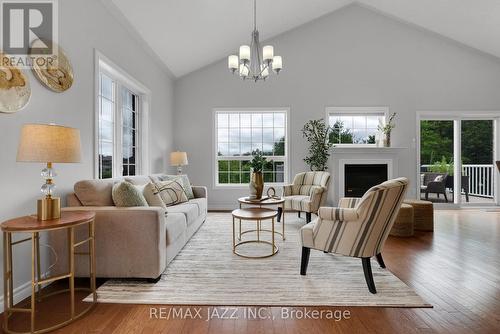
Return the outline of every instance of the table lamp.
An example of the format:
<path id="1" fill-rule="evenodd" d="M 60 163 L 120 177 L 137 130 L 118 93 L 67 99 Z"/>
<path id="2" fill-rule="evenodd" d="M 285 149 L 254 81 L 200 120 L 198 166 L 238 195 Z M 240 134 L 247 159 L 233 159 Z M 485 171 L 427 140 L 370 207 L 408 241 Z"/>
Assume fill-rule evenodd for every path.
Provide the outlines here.
<path id="1" fill-rule="evenodd" d="M 181 152 L 177 151 L 175 152 L 171 152 L 170 157 L 170 162 L 171 166 L 177 166 L 177 173 L 178 175 L 182 174 L 182 166 L 188 165 L 187 153 L 185 152 Z"/>
<path id="2" fill-rule="evenodd" d="M 46 163 L 46 168 L 43 169 L 41 173 L 46 182 L 42 185 L 41 190 L 45 195 L 43 199 L 38 199 L 37 208 L 37 217 L 40 221 L 60 218 L 60 197 L 52 197 L 55 187 L 53 180 L 56 174 L 52 166 L 53 163 L 72 163 L 81 161 L 80 131 L 78 129 L 52 124 L 27 124 L 22 127 L 19 145 L 17 155 L 17 162 L 31 162 Z"/>

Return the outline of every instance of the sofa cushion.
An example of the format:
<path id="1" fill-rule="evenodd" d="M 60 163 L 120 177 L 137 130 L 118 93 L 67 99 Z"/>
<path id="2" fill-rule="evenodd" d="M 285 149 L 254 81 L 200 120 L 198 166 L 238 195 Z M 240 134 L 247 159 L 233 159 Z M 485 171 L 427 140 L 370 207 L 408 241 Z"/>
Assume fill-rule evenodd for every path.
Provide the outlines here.
<path id="1" fill-rule="evenodd" d="M 186 219 L 184 213 L 167 213 L 166 220 L 166 231 L 167 235 L 166 238 L 167 242 L 167 246 L 175 242 L 182 234 L 182 233 L 186 231 L 187 227 Z"/>
<path id="2" fill-rule="evenodd" d="M 188 200 L 181 183 L 182 182 L 180 178 L 167 181 L 161 181 L 154 184 L 160 196 L 167 207 L 170 206 L 182 203 L 189 201 Z"/>
<path id="3" fill-rule="evenodd" d="M 74 186 L 74 190 L 75 194 L 83 206 L 113 206 L 114 204 L 112 197 L 112 190 L 113 184 L 117 181 L 112 179 L 105 179 L 101 180 L 84 180 L 77 182 Z"/>
<path id="4" fill-rule="evenodd" d="M 311 205 L 310 196 L 300 195 L 295 195 L 291 196 L 286 196 L 284 206 L 286 210 L 291 210 L 307 212 L 311 212 Z"/>
<path id="5" fill-rule="evenodd" d="M 186 219 L 187 225 L 189 225 L 195 221 L 199 216 L 198 211 L 198 205 L 194 203 L 191 203 L 187 202 L 185 203 L 184 203 L 168 207 L 167 206 L 166 212 L 167 210 L 167 218 L 170 213 L 180 213 L 184 214 Z"/>
<path id="6" fill-rule="evenodd" d="M 140 189 L 132 184 L 126 181 L 122 181 L 113 185 L 112 192 L 112 197 L 114 204 L 118 207 L 129 207 L 144 206 L 148 206 L 148 204 L 142 193 L 142 189 Z"/>
<path id="7" fill-rule="evenodd" d="M 188 201 L 188 203 L 192 204 L 196 204 L 198 208 L 198 216 L 205 215 L 207 212 L 207 199 L 205 198 L 196 198 Z"/>

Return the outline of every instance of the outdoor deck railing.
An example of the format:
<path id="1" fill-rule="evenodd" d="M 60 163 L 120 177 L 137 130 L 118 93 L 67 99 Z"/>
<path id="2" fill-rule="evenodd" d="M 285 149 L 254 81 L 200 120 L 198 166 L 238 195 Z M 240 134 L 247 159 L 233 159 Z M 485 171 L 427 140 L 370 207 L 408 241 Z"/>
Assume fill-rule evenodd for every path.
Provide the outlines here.
<path id="1" fill-rule="evenodd" d="M 468 176 L 469 190 L 469 195 L 490 198 L 494 198 L 494 178 L 495 168 L 493 164 L 463 164 L 462 167 L 462 175 Z M 432 165 L 421 165 L 421 167 L 428 168 Z"/>

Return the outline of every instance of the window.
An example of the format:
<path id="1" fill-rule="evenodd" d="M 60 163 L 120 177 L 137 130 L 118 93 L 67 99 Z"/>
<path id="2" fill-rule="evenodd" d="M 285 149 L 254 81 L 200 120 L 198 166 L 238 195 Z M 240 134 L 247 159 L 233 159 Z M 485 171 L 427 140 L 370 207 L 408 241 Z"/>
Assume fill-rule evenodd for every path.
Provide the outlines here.
<path id="1" fill-rule="evenodd" d="M 327 111 L 328 122 L 333 130 L 330 136 L 330 141 L 337 145 L 376 145 L 378 130 L 378 125 L 385 124 L 386 116 L 388 112 L 387 108 L 368 107 L 352 108 L 329 107 Z"/>
<path id="2" fill-rule="evenodd" d="M 122 90 L 123 95 L 122 100 L 124 102 L 122 105 L 122 155 L 122 176 L 136 175 L 137 165 L 137 133 L 138 125 L 137 108 L 138 96 L 127 89 Z"/>
<path id="3" fill-rule="evenodd" d="M 254 153 L 258 150 L 262 152 L 268 161 L 263 170 L 264 182 L 269 183 L 283 183 L 287 181 L 287 110 L 265 111 L 246 111 L 215 111 L 215 143 L 216 167 L 215 184 L 219 186 L 230 185 L 241 185 L 248 184 L 250 180 L 250 162 Z"/>
<path id="4" fill-rule="evenodd" d="M 96 152 L 96 177 L 101 179 L 122 176 L 129 176 L 147 172 L 147 151 L 145 150 L 147 134 L 147 129 L 144 125 L 143 119 L 147 120 L 146 116 L 148 104 L 146 102 L 149 93 L 121 71 L 98 57 L 99 66 L 97 70 L 98 81 L 97 88 Z"/>

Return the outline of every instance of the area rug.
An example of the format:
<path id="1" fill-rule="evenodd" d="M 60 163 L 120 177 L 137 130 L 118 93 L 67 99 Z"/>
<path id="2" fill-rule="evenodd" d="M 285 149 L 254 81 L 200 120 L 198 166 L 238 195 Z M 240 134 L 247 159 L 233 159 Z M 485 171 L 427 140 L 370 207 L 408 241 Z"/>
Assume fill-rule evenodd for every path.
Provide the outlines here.
<path id="1" fill-rule="evenodd" d="M 282 241 L 280 236 L 275 236 L 280 251 L 274 256 L 262 259 L 246 259 L 232 253 L 232 219 L 230 213 L 210 213 L 206 222 L 170 264 L 158 283 L 149 283 L 143 280 L 109 280 L 98 289 L 98 302 L 106 303 L 237 306 L 366 306 L 389 307 L 432 307 L 387 269 L 381 269 L 375 261 L 372 262 L 373 274 L 378 294 L 369 293 L 365 281 L 360 259 L 338 256 L 312 250 L 307 275 L 302 277 L 299 273 L 301 248 L 299 240 L 299 229 L 305 222 L 290 213 L 286 218 L 286 240 Z M 247 244 L 239 251 L 254 254 L 269 252 L 271 247 L 266 244 Z M 242 224 L 244 229 L 255 228 L 255 223 L 247 222 Z M 262 232 L 262 238 L 270 241 L 270 233 Z M 245 233 L 243 240 L 256 237 L 250 233 Z M 282 230 L 279 223 L 277 229 Z"/>

